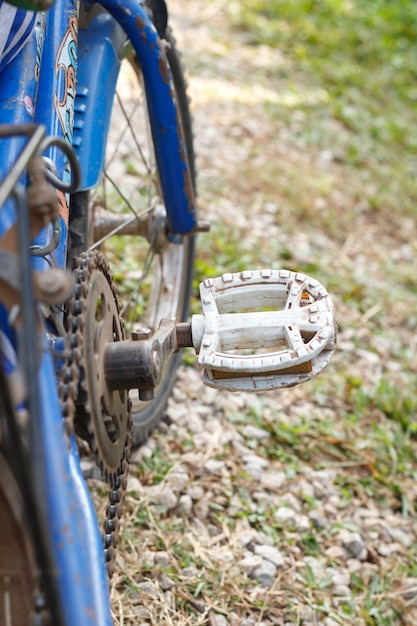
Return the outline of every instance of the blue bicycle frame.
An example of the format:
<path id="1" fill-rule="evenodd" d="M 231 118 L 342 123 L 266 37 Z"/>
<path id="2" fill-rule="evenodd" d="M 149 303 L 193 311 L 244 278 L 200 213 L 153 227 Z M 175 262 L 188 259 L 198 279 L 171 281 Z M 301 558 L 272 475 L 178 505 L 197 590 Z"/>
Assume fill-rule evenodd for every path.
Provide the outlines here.
<path id="1" fill-rule="evenodd" d="M 0 124 L 40 124 L 45 127 L 47 136 L 58 136 L 74 147 L 81 166 L 83 190 L 94 187 L 101 178 L 112 103 L 120 62 L 120 55 L 127 37 L 133 45 L 142 70 L 162 190 L 166 203 L 168 226 L 174 241 L 196 227 L 193 190 L 167 62 L 159 37 L 143 6 L 136 0 L 104 0 L 100 3 L 106 10 L 95 15 L 85 30 L 78 30 L 78 5 L 72 0 L 59 1 L 46 15 L 40 15 L 35 34 L 22 53 L 0 76 Z M 62 611 L 62 621 L 67 626 L 112 625 L 102 541 L 93 505 L 81 471 L 75 439 L 69 441 L 65 433 L 56 384 L 56 362 L 49 347 L 60 348 L 60 339 L 43 331 L 42 345 L 37 355 L 37 377 L 32 383 L 37 390 L 38 442 L 31 451 L 33 466 L 37 468 L 39 480 L 35 488 L 38 501 L 42 503 L 49 552 L 52 557 L 56 591 Z M 54 265 L 65 269 L 68 225 L 68 197 L 60 192 L 59 244 L 49 256 L 36 256 L 32 263 L 37 272 Z M 22 152 L 25 138 L 0 141 L 0 183 Z M 68 184 L 71 178 L 71 167 L 65 152 L 58 146 L 52 146 L 47 154 L 55 166 L 58 178 Z M 0 246 L 3 237 L 17 221 L 17 205 L 9 198 L 0 209 Z M 8 313 L 0 302 L 2 330 L 14 346 L 18 360 L 28 347 L 17 343 L 15 330 L 8 325 Z M 48 226 L 32 242 L 42 249 L 51 239 L 51 230 Z"/>

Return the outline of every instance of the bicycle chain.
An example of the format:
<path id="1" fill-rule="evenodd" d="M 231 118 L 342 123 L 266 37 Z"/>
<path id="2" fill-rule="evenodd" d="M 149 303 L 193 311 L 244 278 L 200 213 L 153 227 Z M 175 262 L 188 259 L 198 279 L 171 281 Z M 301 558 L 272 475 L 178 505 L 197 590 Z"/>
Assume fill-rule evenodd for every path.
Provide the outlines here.
<path id="1" fill-rule="evenodd" d="M 66 320 L 67 335 L 66 340 L 67 346 L 65 363 L 63 367 L 59 387 L 62 412 L 67 433 L 81 434 L 82 438 L 87 440 L 105 480 L 110 483 L 110 491 L 104 524 L 103 545 L 108 574 L 110 578 L 114 570 L 116 540 L 119 531 L 123 500 L 126 491 L 130 452 L 132 440 L 131 432 L 132 428 L 132 421 L 130 413 L 130 401 L 128 401 L 127 434 L 124 448 L 118 469 L 115 474 L 109 474 L 103 470 L 89 409 L 90 403 L 87 398 L 83 403 L 82 424 L 77 424 L 77 414 L 76 407 L 80 394 L 86 395 L 86 387 L 83 380 L 85 371 L 84 361 L 83 328 L 88 307 L 95 303 L 88 303 L 88 287 L 91 274 L 95 269 L 102 272 L 109 284 L 117 304 L 117 290 L 108 263 L 103 255 L 97 251 L 85 252 L 76 260 L 73 272 L 75 280 L 75 292 L 67 307 Z"/>

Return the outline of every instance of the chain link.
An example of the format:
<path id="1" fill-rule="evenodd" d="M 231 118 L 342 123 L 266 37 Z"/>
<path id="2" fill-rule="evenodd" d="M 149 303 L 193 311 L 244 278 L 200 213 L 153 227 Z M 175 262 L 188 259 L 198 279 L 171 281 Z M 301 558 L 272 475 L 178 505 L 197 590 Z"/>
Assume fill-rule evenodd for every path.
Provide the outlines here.
<path id="1" fill-rule="evenodd" d="M 87 352 L 84 345 L 83 331 L 86 313 L 91 306 L 96 306 L 96 302 L 89 302 L 88 295 L 89 291 L 88 286 L 92 272 L 99 271 L 104 275 L 111 289 L 117 304 L 117 290 L 108 263 L 103 255 L 95 250 L 83 254 L 77 259 L 73 273 L 75 280 L 75 294 L 68 304 L 66 316 L 66 326 L 67 330 L 65 363 L 62 368 L 59 388 L 61 407 L 67 433 L 72 434 L 82 432 L 82 437 L 88 440 L 98 466 L 102 469 L 102 464 L 89 408 L 93 404 L 88 396 L 83 404 L 81 428 L 77 428 L 77 417 L 76 406 L 82 386 L 84 395 L 87 391 L 83 383 L 84 361 Z M 123 502 L 127 484 L 130 451 L 132 440 L 131 434 L 132 422 L 130 411 L 130 400 L 127 400 L 127 434 L 120 464 L 115 474 L 110 475 L 106 472 L 102 472 L 104 477 L 111 485 L 104 524 L 103 544 L 106 563 L 109 577 L 113 574 L 115 562 L 115 547 L 121 519 Z"/>

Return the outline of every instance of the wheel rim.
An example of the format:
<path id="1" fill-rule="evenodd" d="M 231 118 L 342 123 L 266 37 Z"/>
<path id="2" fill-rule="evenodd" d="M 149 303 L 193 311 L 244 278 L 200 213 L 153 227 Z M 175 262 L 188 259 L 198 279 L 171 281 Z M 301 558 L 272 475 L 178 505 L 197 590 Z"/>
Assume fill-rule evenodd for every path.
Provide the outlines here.
<path id="1" fill-rule="evenodd" d="M 162 317 L 173 317 L 182 313 L 182 280 L 184 261 L 184 244 L 171 243 L 167 238 L 166 215 L 160 189 L 140 72 L 133 61 L 125 59 L 122 64 L 115 97 L 106 155 L 105 173 L 101 184 L 91 198 L 93 210 L 92 224 L 90 230 L 90 249 L 100 247 L 110 262 L 122 304 L 121 314 L 124 319 L 128 337 L 135 326 L 144 326 L 154 330 Z"/>
<path id="2" fill-rule="evenodd" d="M 190 253 L 193 241 L 187 236 L 179 243 L 172 243 L 167 236 L 166 216 L 155 159 L 141 72 L 133 56 L 122 61 L 114 102 L 106 153 L 105 173 L 101 184 L 90 197 L 92 219 L 89 228 L 89 249 L 100 248 L 109 262 L 118 288 L 121 305 L 121 315 L 124 319 L 126 338 L 130 337 L 134 328 L 143 327 L 155 331 L 163 318 L 183 319 L 187 311 Z M 133 404 L 132 412 L 136 422 L 148 422 L 150 411 L 160 411 L 154 401 L 141 402 L 131 393 Z M 166 392 L 163 380 L 156 393 L 156 403 Z M 159 416 L 153 414 L 152 421 Z"/>

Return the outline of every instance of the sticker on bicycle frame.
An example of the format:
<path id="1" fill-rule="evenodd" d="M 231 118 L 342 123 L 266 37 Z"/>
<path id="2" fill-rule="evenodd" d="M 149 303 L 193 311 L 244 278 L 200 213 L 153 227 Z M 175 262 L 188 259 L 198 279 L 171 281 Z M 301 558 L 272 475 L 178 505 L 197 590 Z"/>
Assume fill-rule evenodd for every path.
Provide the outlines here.
<path id="1" fill-rule="evenodd" d="M 28 95 L 27 94 L 24 98 L 24 102 L 25 108 L 28 114 L 32 117 L 34 117 L 35 111 L 33 102 L 30 96 Z"/>
<path id="2" fill-rule="evenodd" d="M 72 140 L 74 117 L 75 83 L 77 61 L 78 19 L 74 16 L 70 18 L 68 29 L 60 45 L 55 63 L 55 70 L 58 80 L 58 94 L 54 94 L 54 105 L 64 137 L 72 145 Z"/>
<path id="3" fill-rule="evenodd" d="M 36 31 L 37 43 L 36 59 L 35 72 L 35 78 L 36 82 L 39 82 L 40 73 L 40 69 L 43 52 L 45 38 L 46 20 L 46 15 L 41 13 L 40 19 L 37 25 Z"/>

